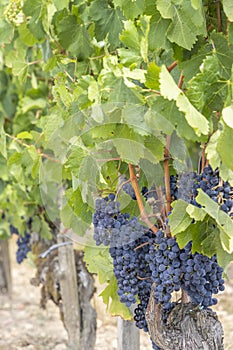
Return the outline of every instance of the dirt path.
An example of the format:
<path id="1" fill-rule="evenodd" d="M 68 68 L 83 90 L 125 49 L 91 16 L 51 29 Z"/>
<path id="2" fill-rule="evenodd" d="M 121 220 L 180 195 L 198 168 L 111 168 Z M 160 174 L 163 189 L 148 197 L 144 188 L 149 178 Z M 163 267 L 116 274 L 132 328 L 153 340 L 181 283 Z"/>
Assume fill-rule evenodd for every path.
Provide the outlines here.
<path id="1" fill-rule="evenodd" d="M 13 294 L 11 303 L 6 297 L 0 296 L 0 350 L 68 350 L 67 345 L 67 335 L 59 316 L 58 308 L 50 301 L 47 305 L 47 310 L 43 310 L 39 308 L 40 292 L 39 288 L 30 285 L 30 278 L 34 276 L 34 271 L 27 261 L 20 266 L 15 263 L 14 252 L 15 246 L 11 243 L 12 259 Z M 117 339 L 116 318 L 113 318 L 106 314 L 105 307 L 101 302 L 100 298 L 96 297 L 94 301 L 98 313 L 96 350 L 117 350 Z M 233 291 L 233 285 L 227 283 L 227 289 L 220 297 L 219 303 L 216 309 L 220 318 L 223 323 L 225 334 L 225 350 L 233 350 L 233 305 L 232 301 Z M 149 338 L 146 334 L 142 333 L 141 340 L 141 350 L 151 350 L 151 346 Z"/>

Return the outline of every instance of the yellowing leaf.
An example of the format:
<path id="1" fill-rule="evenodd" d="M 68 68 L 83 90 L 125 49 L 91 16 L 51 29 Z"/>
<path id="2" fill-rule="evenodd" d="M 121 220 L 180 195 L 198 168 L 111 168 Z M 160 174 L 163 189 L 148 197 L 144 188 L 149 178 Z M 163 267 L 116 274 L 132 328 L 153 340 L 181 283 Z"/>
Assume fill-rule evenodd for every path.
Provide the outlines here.
<path id="1" fill-rule="evenodd" d="M 31 134 L 29 132 L 25 131 L 23 132 L 22 132 L 16 135 L 18 136 L 15 136 L 19 139 L 32 139 L 33 138 Z"/>

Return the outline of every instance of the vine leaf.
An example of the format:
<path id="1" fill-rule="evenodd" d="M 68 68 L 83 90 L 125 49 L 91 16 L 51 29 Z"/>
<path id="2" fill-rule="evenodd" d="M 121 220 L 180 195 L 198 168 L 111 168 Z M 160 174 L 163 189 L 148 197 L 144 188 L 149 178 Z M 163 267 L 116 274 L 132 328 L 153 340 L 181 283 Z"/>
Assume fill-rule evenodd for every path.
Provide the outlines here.
<path id="1" fill-rule="evenodd" d="M 233 22 L 233 2 L 230 0 L 225 0 L 221 1 L 223 2 L 223 8 L 226 15 L 231 22 Z"/>
<path id="2" fill-rule="evenodd" d="M 90 44 L 90 40 L 89 35 L 84 25 L 78 23 L 78 18 L 73 15 L 68 15 L 61 20 L 58 24 L 57 28 L 59 40 L 63 48 L 68 50 L 71 54 L 77 56 L 80 61 L 90 56 L 93 50 Z"/>
<path id="3" fill-rule="evenodd" d="M 127 19 L 133 19 L 137 17 L 143 12 L 145 4 L 145 1 L 143 0 L 133 0 L 135 1 L 129 0 L 114 0 L 115 5 L 120 7 L 122 9 L 123 13 Z"/>
<path id="4" fill-rule="evenodd" d="M 220 231 L 220 237 L 223 248 L 229 253 L 233 253 L 233 223 L 231 219 L 225 212 L 221 210 L 218 204 L 214 202 L 211 198 L 200 189 L 198 191 L 198 196 L 196 197 L 196 201 L 201 205 L 203 210 L 211 217 L 214 219 Z"/>
<path id="5" fill-rule="evenodd" d="M 232 148 L 233 130 L 233 129 L 225 124 L 224 125 L 223 130 L 221 133 L 217 142 L 217 151 L 218 151 L 221 158 L 221 159 L 228 168 L 233 171 L 233 153 L 228 151 Z"/>
<path id="6" fill-rule="evenodd" d="M 223 119 L 227 126 L 233 129 L 233 104 L 231 104 L 231 105 L 223 109 L 222 113 Z"/>
<path id="7" fill-rule="evenodd" d="M 124 304 L 120 302 L 119 297 L 117 293 L 118 288 L 117 283 L 115 276 L 112 276 L 114 277 L 110 280 L 108 285 L 103 291 L 100 295 L 103 299 L 103 302 L 106 304 L 109 309 L 111 315 L 114 316 L 120 316 L 125 320 L 132 320 L 132 315 L 130 311 Z"/>
<path id="8" fill-rule="evenodd" d="M 197 3 L 196 1 L 194 7 L 191 2 L 174 2 L 171 0 L 165 1 L 161 0 L 157 0 L 157 8 L 163 18 L 171 20 L 167 32 L 167 36 L 170 41 L 175 43 L 184 48 L 190 50 L 193 46 L 197 39 L 197 36 L 201 34 L 205 35 L 206 31 L 204 24 L 202 6 L 201 2 Z"/>
<path id="9" fill-rule="evenodd" d="M 181 89 L 179 89 L 171 75 L 168 71 L 165 66 L 162 66 L 160 76 L 160 90 L 162 95 L 169 100 L 175 100 L 176 104 L 180 111 L 184 112 L 186 120 L 193 129 L 198 136 L 207 135 L 209 131 L 209 124 L 207 119 L 193 106 L 189 100 L 184 94 Z"/>
<path id="10" fill-rule="evenodd" d="M 97 0 L 93 1 L 90 7 L 90 15 L 95 23 L 95 34 L 98 41 L 105 40 L 108 36 L 108 41 L 110 45 L 111 50 L 120 45 L 119 36 L 123 28 L 123 20 L 125 19 L 119 7 L 114 8 L 109 6 L 107 0 Z"/>
<path id="11" fill-rule="evenodd" d="M 84 257 L 84 261 L 86 262 L 89 272 L 98 274 L 99 280 L 101 284 L 108 282 L 113 279 L 114 275 L 113 272 L 112 264 L 112 260 L 109 253 L 109 249 L 105 247 L 96 247 L 94 241 L 89 244 L 85 246 L 84 251 L 85 252 Z"/>
<path id="12" fill-rule="evenodd" d="M 192 218 L 190 217 L 186 211 L 187 206 L 188 208 L 188 203 L 180 199 L 172 203 L 173 208 L 172 212 L 169 216 L 169 225 L 173 236 L 177 234 L 186 230 L 192 222 Z"/>

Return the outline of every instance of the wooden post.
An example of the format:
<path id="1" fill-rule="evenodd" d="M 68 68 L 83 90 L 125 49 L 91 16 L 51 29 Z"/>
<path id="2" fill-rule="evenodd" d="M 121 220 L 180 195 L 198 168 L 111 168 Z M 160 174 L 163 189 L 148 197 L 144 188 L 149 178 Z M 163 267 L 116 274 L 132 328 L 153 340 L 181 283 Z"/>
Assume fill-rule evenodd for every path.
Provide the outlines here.
<path id="1" fill-rule="evenodd" d="M 80 343 L 80 310 L 78 294 L 77 283 L 77 279 L 74 254 L 73 245 L 60 246 L 58 250 L 58 254 L 60 269 L 60 284 L 62 299 L 63 310 L 64 320 L 64 324 L 68 334 L 69 344 L 69 349 L 74 350 L 81 350 Z M 62 234 L 58 234 L 57 237 L 58 243 L 66 242 L 67 238 Z"/>
<path id="2" fill-rule="evenodd" d="M 11 270 L 10 259 L 9 248 L 9 244 L 8 240 L 3 240 L 1 241 L 0 242 L 0 281 L 1 281 L 0 286 L 0 292 L 4 290 L 4 288 L 6 292 L 11 299 L 12 291 L 12 285 Z"/>
<path id="3" fill-rule="evenodd" d="M 128 321 L 123 320 L 122 318 L 118 317 L 118 325 L 117 350 L 139 350 L 140 348 L 140 336 L 139 329 L 135 326 L 134 322 Z"/>

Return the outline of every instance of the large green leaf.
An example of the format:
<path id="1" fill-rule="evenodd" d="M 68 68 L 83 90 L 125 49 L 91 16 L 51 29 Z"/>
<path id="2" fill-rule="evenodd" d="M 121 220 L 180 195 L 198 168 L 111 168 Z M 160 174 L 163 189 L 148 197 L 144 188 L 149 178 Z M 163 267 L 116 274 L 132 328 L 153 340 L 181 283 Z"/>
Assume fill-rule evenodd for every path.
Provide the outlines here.
<path id="1" fill-rule="evenodd" d="M 91 44 L 89 35 L 84 25 L 80 23 L 77 17 L 73 15 L 68 15 L 59 21 L 57 28 L 58 36 L 60 42 L 63 48 L 68 50 L 71 54 L 77 56 L 80 61 L 90 56 L 93 50 Z"/>
<path id="2" fill-rule="evenodd" d="M 145 2 L 144 0 L 114 0 L 115 5 L 120 7 L 122 9 L 123 13 L 127 19 L 132 19 L 136 18 L 143 13 Z"/>
<path id="3" fill-rule="evenodd" d="M 159 12 L 159 11 L 153 9 L 153 10 L 150 22 L 150 28 L 148 40 L 150 50 L 158 50 L 163 48 L 168 49 L 170 48 L 170 43 L 168 39 L 166 34 L 169 26 L 170 24 L 170 20 L 166 19 L 163 18 Z"/>
<path id="4" fill-rule="evenodd" d="M 209 131 L 209 124 L 207 120 L 191 103 L 184 93 L 179 89 L 171 75 L 168 71 L 165 66 L 162 66 L 160 76 L 160 90 L 162 95 L 169 100 L 175 100 L 178 107 L 180 111 L 184 112 L 186 119 L 188 123 L 193 129 L 198 136 L 207 135 Z"/>
<path id="5" fill-rule="evenodd" d="M 201 72 L 191 79 L 188 85 L 189 87 L 187 93 L 187 95 L 190 100 L 199 110 L 203 110 L 209 107 L 209 108 L 213 107 L 217 110 L 221 109 L 221 106 L 223 102 L 224 92 L 226 92 L 223 82 L 220 78 L 220 70 L 219 63 L 218 59 L 216 55 L 211 55 L 206 58 L 202 63 Z M 227 85 L 227 81 L 225 85 Z"/>
<path id="6" fill-rule="evenodd" d="M 133 50 L 131 51 L 136 51 L 139 55 L 140 53 L 140 36 L 136 26 L 135 27 L 135 23 L 132 21 L 125 21 L 124 24 L 124 29 L 120 35 L 119 37 L 122 42 L 127 48 L 131 48 Z"/>
<path id="7" fill-rule="evenodd" d="M 123 28 L 123 21 L 124 17 L 119 7 L 115 8 L 109 6 L 108 1 L 104 0 L 96 0 L 92 2 L 90 9 L 90 18 L 94 21 L 95 25 L 95 35 L 98 41 L 104 40 L 107 36 L 110 47 L 110 49 L 114 49 L 120 45 L 119 35 Z"/>
<path id="8" fill-rule="evenodd" d="M 89 272 L 93 273 L 98 274 L 99 280 L 101 284 L 108 282 L 112 279 L 113 279 L 113 269 L 112 260 L 109 253 L 109 248 L 103 247 L 97 247 L 90 244 L 91 245 L 87 244 L 84 250 L 85 254 L 84 255 L 84 261 L 86 262 Z"/>
<path id="9" fill-rule="evenodd" d="M 201 34 L 205 34 L 205 21 L 202 10 L 202 7 L 200 3 L 194 8 L 191 2 L 185 1 L 183 2 L 179 1 L 175 2 L 171 0 L 164 1 L 162 0 L 157 0 L 157 8 L 161 14 L 163 18 L 171 20 L 167 32 L 167 36 L 170 41 L 175 43 L 184 48 L 190 50 L 193 46 L 197 39 L 197 36 Z"/>
<path id="10" fill-rule="evenodd" d="M 224 212 L 220 209 L 219 205 L 216 203 L 206 194 L 200 189 L 197 191 L 199 192 L 197 198 L 196 196 L 196 201 L 200 204 L 201 204 L 204 211 L 211 217 L 215 220 L 217 224 L 220 231 L 220 237 L 223 247 L 228 253 L 232 253 L 233 251 L 233 222 L 229 216 Z"/>

